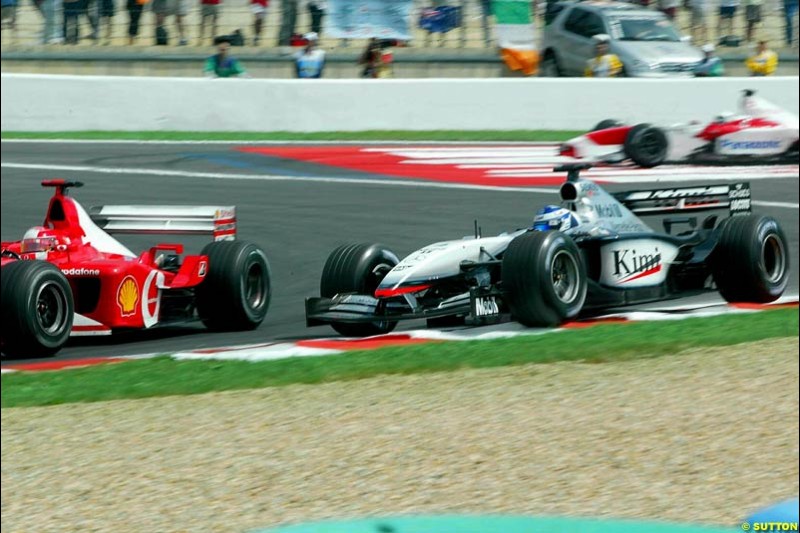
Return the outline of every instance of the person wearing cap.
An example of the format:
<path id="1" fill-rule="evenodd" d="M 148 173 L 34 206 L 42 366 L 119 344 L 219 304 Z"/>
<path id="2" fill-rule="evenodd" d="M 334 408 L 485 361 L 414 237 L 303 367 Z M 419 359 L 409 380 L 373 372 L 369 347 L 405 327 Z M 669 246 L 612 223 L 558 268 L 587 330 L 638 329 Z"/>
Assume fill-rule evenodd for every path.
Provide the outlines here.
<path id="1" fill-rule="evenodd" d="M 304 79 L 314 79 L 322 77 L 325 64 L 325 51 L 318 48 L 318 34 L 315 32 L 310 32 L 303 35 L 307 43 L 303 50 L 299 52 L 295 59 L 296 77 Z"/>
<path id="2" fill-rule="evenodd" d="M 718 77 L 724 75 L 724 67 L 722 61 L 715 53 L 715 46 L 709 43 L 702 46 L 701 48 L 704 53 L 704 58 L 697 66 L 695 69 L 695 76 L 700 77 Z"/>
<path id="3" fill-rule="evenodd" d="M 609 51 L 609 47 L 610 37 L 605 34 L 599 34 L 592 37 L 595 41 L 595 57 L 587 61 L 585 72 L 585 77 L 616 77 L 622 74 L 623 65 L 617 56 Z"/>
<path id="4" fill-rule="evenodd" d="M 219 36 L 214 39 L 214 43 L 217 48 L 217 53 L 206 60 L 204 70 L 204 75 L 209 78 L 249 77 L 246 71 L 239 61 L 235 57 L 230 56 L 229 51 L 231 44 L 231 38 L 228 36 Z"/>
<path id="5" fill-rule="evenodd" d="M 748 58 L 745 63 L 747 67 L 750 71 L 752 76 L 770 76 L 774 74 L 777 68 L 778 62 L 778 57 L 776 53 L 768 48 L 766 40 L 759 41 L 756 54 Z"/>

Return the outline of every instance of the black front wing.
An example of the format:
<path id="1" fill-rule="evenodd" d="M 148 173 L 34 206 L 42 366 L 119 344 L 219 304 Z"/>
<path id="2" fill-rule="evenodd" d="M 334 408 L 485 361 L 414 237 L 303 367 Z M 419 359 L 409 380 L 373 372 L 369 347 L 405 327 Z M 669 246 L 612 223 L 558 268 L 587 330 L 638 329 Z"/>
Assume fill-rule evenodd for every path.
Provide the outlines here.
<path id="1" fill-rule="evenodd" d="M 502 294 L 498 289 L 487 287 L 477 287 L 472 289 L 462 297 L 451 299 L 434 307 L 427 307 L 416 302 L 414 298 L 396 297 L 389 299 L 378 299 L 368 295 L 354 294 L 341 294 L 332 298 L 314 297 L 305 299 L 306 323 L 308 327 L 333 323 L 364 323 L 382 321 L 395 321 L 439 318 L 449 316 L 464 316 L 469 324 L 485 324 L 499 321 L 501 317 Z"/>

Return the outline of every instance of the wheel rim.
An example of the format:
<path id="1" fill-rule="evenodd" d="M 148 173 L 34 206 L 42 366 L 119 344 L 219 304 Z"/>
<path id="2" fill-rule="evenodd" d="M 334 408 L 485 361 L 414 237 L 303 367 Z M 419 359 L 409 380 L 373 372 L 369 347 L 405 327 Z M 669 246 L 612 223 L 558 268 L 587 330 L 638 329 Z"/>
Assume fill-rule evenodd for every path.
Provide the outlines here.
<path id="1" fill-rule="evenodd" d="M 245 278 L 245 300 L 251 309 L 256 309 L 260 307 L 265 300 L 266 292 L 266 288 L 264 280 L 262 267 L 257 263 L 252 263 L 248 269 Z"/>
<path id="2" fill-rule="evenodd" d="M 39 325 L 48 335 L 57 335 L 63 327 L 66 320 L 67 310 L 67 303 L 61 287 L 54 282 L 45 282 L 39 289 L 36 300 L 36 317 Z"/>
<path id="3" fill-rule="evenodd" d="M 779 282 L 783 277 L 785 270 L 785 252 L 783 242 L 774 234 L 769 234 L 762 244 L 762 251 L 761 256 L 762 260 L 762 264 L 768 280 L 772 283 Z"/>
<path id="4" fill-rule="evenodd" d="M 662 149 L 662 144 L 659 136 L 654 131 L 644 131 L 641 135 L 639 145 L 640 150 L 649 156 L 653 157 L 660 156 Z"/>
<path id="5" fill-rule="evenodd" d="M 578 267 L 577 263 L 572 255 L 566 251 L 562 250 L 555 254 L 551 263 L 551 280 L 553 289 L 556 296 L 562 303 L 569 303 L 574 300 L 578 292 Z"/>

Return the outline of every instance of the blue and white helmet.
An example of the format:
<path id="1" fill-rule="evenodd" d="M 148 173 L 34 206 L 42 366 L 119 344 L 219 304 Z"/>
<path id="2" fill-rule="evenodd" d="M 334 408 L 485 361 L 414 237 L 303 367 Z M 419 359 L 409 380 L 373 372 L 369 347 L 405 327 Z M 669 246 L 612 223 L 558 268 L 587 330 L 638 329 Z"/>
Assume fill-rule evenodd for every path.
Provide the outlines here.
<path id="1" fill-rule="evenodd" d="M 534 219 L 532 229 L 536 231 L 546 231 L 551 230 L 564 231 L 577 226 L 579 223 L 574 214 L 569 210 L 556 205 L 548 205 L 538 211 Z"/>

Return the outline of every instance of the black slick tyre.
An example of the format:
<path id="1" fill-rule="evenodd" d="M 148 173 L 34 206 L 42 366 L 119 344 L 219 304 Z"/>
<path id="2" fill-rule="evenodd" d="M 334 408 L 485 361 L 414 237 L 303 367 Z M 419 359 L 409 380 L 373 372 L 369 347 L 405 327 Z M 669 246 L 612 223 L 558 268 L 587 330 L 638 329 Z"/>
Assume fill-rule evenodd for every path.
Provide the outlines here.
<path id="1" fill-rule="evenodd" d="M 267 313 L 271 298 L 271 273 L 266 255 L 259 247 L 251 243 L 239 241 L 216 241 L 205 246 L 201 253 L 208 256 L 208 269 L 205 280 L 197 287 L 196 296 L 197 310 L 202 321 L 209 329 L 221 331 L 249 330 L 257 327 L 264 319 Z"/>
<path id="2" fill-rule="evenodd" d="M 504 255 L 502 263 L 502 279 L 505 296 L 513 317 L 524 325 L 531 327 L 554 327 L 579 314 L 586 299 L 587 287 L 587 278 L 584 265 L 578 248 L 569 236 L 557 231 L 533 231 L 520 235 L 511 242 Z"/>
<path id="3" fill-rule="evenodd" d="M 26 261 L 13 261 L 3 267 L 0 276 L 2 311 L 2 353 L 12 357 L 45 357 L 54 355 L 68 340 L 72 327 L 74 316 L 74 305 L 73 296 L 69 283 L 63 273 L 53 264 L 42 261 Z"/>
<path id="4" fill-rule="evenodd" d="M 711 266 L 713 278 L 722 297 L 728 302 L 744 302 L 765 303 L 773 301 L 780 297 L 788 285 L 790 261 L 788 244 L 783 231 L 776 220 L 770 217 L 751 214 L 742 216 L 735 216 L 725 220 L 721 225 L 719 239 L 711 257 Z"/>
<path id="5" fill-rule="evenodd" d="M 624 142 L 624 146 L 625 154 L 635 163 L 640 167 L 649 168 L 655 167 L 661 164 L 666 160 L 668 149 L 668 140 L 666 135 L 663 130 L 646 123 L 644 124 L 639 124 L 630 129 Z"/>
<path id="6" fill-rule="evenodd" d="M 379 244 L 351 244 L 338 247 L 330 254 L 323 269 L 320 285 L 321 297 L 332 298 L 338 294 L 352 293 L 372 296 L 383 278 L 399 261 L 396 254 Z M 388 333 L 396 327 L 397 322 L 385 321 L 354 323 L 332 322 L 332 328 L 343 336 L 361 337 Z"/>

